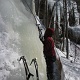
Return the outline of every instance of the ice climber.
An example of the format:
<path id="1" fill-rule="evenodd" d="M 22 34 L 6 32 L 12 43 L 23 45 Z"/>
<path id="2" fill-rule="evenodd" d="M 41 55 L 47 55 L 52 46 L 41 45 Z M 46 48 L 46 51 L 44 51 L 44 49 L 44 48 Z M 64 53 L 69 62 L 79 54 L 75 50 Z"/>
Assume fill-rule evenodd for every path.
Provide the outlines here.
<path id="1" fill-rule="evenodd" d="M 54 66 L 53 64 L 56 60 L 56 56 L 54 48 L 54 41 L 52 37 L 54 32 L 53 28 L 47 28 L 44 34 L 44 36 L 41 35 L 42 34 L 40 28 L 38 26 L 39 33 L 39 37 L 43 44 L 43 49 L 44 57 L 46 62 L 46 66 L 47 76 L 48 80 L 54 80 L 53 73 L 55 72 L 53 71 L 54 69 L 53 70 Z M 43 38 L 44 37 L 44 40 Z"/>

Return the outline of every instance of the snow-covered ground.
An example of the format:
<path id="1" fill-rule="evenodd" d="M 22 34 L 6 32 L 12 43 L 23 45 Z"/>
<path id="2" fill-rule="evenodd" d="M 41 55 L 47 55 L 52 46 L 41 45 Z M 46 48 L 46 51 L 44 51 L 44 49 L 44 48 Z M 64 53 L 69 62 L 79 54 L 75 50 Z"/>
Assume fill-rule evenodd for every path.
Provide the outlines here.
<path id="1" fill-rule="evenodd" d="M 56 51 L 59 56 L 62 66 L 61 79 L 62 80 L 80 80 L 80 64 L 75 63 L 68 59 L 67 60 L 65 55 L 63 55 L 63 54 L 60 50 L 56 48 Z"/>
<path id="2" fill-rule="evenodd" d="M 80 64 L 80 45 L 75 44 L 77 43 L 73 43 L 70 45 L 71 53 L 71 57 L 75 58 L 74 59 L 74 63 Z"/>

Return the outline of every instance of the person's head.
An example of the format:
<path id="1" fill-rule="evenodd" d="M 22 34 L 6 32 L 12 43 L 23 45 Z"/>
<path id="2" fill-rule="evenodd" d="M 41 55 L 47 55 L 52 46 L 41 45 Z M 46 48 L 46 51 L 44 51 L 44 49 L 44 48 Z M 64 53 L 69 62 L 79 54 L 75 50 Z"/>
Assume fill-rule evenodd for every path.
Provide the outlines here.
<path id="1" fill-rule="evenodd" d="M 51 37 L 52 37 L 53 33 L 54 33 L 54 29 L 52 28 L 47 28 L 44 35 L 44 38 Z"/>

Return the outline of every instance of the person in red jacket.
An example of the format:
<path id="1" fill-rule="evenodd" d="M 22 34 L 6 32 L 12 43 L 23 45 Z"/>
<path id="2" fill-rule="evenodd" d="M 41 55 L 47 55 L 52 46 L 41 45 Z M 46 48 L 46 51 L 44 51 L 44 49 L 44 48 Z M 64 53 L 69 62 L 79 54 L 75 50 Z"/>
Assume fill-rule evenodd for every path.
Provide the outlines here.
<path id="1" fill-rule="evenodd" d="M 54 80 L 53 74 L 54 72 L 53 73 L 54 65 L 53 64 L 56 60 L 56 56 L 54 48 L 54 42 L 52 36 L 54 32 L 53 28 L 47 28 L 44 35 L 44 39 L 39 39 L 42 41 L 43 45 L 43 51 L 46 63 L 47 76 L 48 80 Z"/>
<path id="2" fill-rule="evenodd" d="M 56 58 L 56 56 L 54 48 L 54 42 L 52 36 L 54 32 L 55 31 L 51 28 L 47 28 L 44 35 L 44 39 L 43 44 L 44 44 L 43 49 L 44 47 L 43 51 L 46 62 L 47 75 L 48 79 L 49 80 L 53 80 L 53 69 L 54 67 L 53 62 L 55 62 Z"/>

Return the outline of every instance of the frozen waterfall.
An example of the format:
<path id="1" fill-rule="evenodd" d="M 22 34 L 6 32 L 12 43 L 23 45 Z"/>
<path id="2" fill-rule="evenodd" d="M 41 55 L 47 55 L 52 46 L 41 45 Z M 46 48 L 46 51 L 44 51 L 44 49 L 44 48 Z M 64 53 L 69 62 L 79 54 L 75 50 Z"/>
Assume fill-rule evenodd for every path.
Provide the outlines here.
<path id="1" fill-rule="evenodd" d="M 37 57 L 37 61 L 39 69 L 39 76 L 40 80 L 46 80 L 46 76 L 45 61 L 43 55 L 43 46 L 41 42 L 40 41 L 38 36 L 39 36 L 38 30 L 35 24 L 36 24 L 35 20 L 28 7 L 25 2 L 25 4 L 23 4 L 23 0 L 0 0 L 0 80 L 26 80 L 26 78 L 23 64 L 21 61 L 20 63 L 16 60 L 20 58 L 20 56 L 24 55 L 26 58 L 28 65 L 30 65 L 30 63 L 33 58 Z M 35 70 L 34 65 L 32 65 L 30 66 L 29 66 L 31 73 L 33 73 L 35 76 Z M 32 6 L 32 2 L 31 1 L 33 0 L 25 0 L 28 2 L 29 6 Z M 34 80 L 36 80 L 36 78 L 34 75 Z M 30 80 L 33 80 L 31 77 Z"/>

